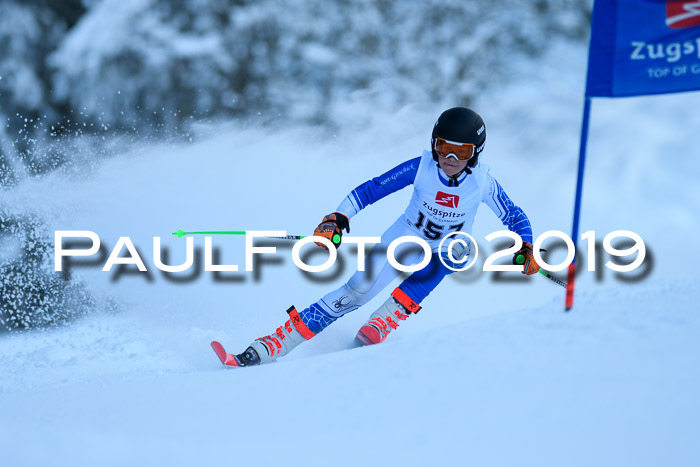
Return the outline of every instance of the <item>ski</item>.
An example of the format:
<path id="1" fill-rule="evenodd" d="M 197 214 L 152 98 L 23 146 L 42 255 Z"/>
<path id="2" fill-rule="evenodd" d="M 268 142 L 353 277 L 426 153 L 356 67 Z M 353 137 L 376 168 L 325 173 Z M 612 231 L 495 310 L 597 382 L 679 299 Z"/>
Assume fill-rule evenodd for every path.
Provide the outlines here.
<path id="1" fill-rule="evenodd" d="M 228 366 L 238 367 L 242 366 L 235 356 L 231 354 L 227 353 L 222 344 L 216 341 L 212 341 L 211 346 L 223 365 Z"/>

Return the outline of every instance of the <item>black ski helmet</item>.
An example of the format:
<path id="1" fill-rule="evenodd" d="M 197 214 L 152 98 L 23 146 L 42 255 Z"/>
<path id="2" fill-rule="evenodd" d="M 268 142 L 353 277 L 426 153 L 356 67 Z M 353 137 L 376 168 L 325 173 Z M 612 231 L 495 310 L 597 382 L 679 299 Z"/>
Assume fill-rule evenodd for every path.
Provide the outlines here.
<path id="1" fill-rule="evenodd" d="M 463 107 L 454 107 L 443 112 L 438 118 L 432 130 L 431 147 L 433 158 L 437 163 L 438 156 L 435 150 L 436 137 L 442 138 L 451 141 L 463 143 L 471 143 L 475 145 L 475 155 L 467 162 L 467 167 L 475 167 L 478 162 L 478 158 L 483 151 L 485 146 L 486 134 L 484 122 L 480 115 L 471 109 Z M 472 172 L 468 169 L 468 173 Z"/>

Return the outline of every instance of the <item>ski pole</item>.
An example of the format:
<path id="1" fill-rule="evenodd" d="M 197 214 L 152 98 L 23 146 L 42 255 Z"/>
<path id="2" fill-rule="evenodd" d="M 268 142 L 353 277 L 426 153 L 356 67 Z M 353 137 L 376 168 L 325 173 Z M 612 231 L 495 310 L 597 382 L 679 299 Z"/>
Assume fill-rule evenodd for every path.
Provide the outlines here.
<path id="1" fill-rule="evenodd" d="M 567 284 L 553 276 L 543 269 L 540 269 L 537 271 L 548 279 L 561 286 L 567 289 Z M 515 258 L 516 264 L 522 265 L 525 261 L 524 255 L 520 254 Z"/>
<path id="2" fill-rule="evenodd" d="M 195 234 L 218 235 L 222 234 L 233 235 L 246 235 L 248 231 L 192 231 L 190 232 L 179 229 L 171 234 L 175 235 L 179 238 L 189 234 Z M 300 240 L 309 236 L 291 235 L 285 236 L 272 236 L 260 237 L 263 238 L 277 239 L 290 240 Z M 341 236 L 338 234 L 334 234 L 331 241 L 337 248 L 340 244 L 341 240 Z"/>
<path id="3" fill-rule="evenodd" d="M 246 235 L 247 231 L 185 231 L 179 229 L 171 234 L 175 235 L 179 238 L 189 234 L 195 234 L 218 235 Z M 295 240 L 299 240 L 304 238 L 307 236 L 291 235 L 285 236 L 278 236 L 262 237 L 265 238 L 278 239 Z"/>

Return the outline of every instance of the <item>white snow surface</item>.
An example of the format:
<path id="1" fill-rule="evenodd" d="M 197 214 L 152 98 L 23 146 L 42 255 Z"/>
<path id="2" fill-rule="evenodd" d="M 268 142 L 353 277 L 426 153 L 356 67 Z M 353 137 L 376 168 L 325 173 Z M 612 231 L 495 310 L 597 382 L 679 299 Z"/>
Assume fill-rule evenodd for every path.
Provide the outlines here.
<path id="1" fill-rule="evenodd" d="M 242 238 L 214 237 L 225 264 L 239 264 L 241 272 L 224 274 L 237 280 L 218 282 L 207 272 L 186 283 L 170 283 L 153 265 L 152 238 L 159 235 L 174 264 L 184 261 L 184 241 L 169 234 L 177 230 L 286 230 L 291 234 L 306 234 L 358 184 L 418 154 L 427 145 L 434 118 L 443 109 L 408 106 L 396 114 L 369 114 L 365 124 L 341 129 L 335 134 L 315 128 L 250 129 L 233 123 L 209 128 L 209 135 L 191 144 L 148 145 L 123 153 L 78 176 L 57 173 L 27 181 L 2 195 L 8 204 L 43 215 L 53 230 L 93 230 L 110 251 L 121 235 L 132 238 L 151 274 L 127 274 L 117 278 L 95 266 L 75 271 L 97 293 L 115 297 L 123 304 L 120 312 L 93 314 L 62 328 L 0 335 L 0 442 L 2 465 L 264 465 L 531 465 L 544 466 L 699 465 L 700 323 L 696 242 L 700 224 L 700 191 L 695 180 L 700 164 L 698 93 L 594 102 L 580 232 L 595 230 L 597 239 L 616 229 L 632 230 L 643 237 L 653 257 L 653 270 L 643 281 L 623 282 L 611 271 L 580 274 L 574 310 L 563 313 L 563 289 L 539 276 L 520 282 L 495 282 L 489 273 L 450 276 L 423 302 L 424 308 L 380 346 L 351 349 L 355 331 L 392 288 L 274 364 L 244 369 L 223 369 L 208 345 L 214 338 L 236 353 L 283 323 L 289 304 L 301 309 L 344 281 L 354 269 L 352 255 L 341 274 L 323 283 L 308 280 L 291 262 L 291 248 L 279 248 L 280 263 L 262 265 L 259 279 L 244 271 Z M 475 105 L 487 123 L 488 140 L 484 158 L 513 200 L 527 212 L 537 236 L 547 230 L 570 231 L 581 115 L 585 49 L 577 46 L 554 47 L 547 60 L 522 67 L 522 77 L 503 89 L 486 92 Z M 406 189 L 363 211 L 352 220 L 352 235 L 379 235 L 403 211 L 410 193 Z M 486 208 L 477 217 L 474 235 L 479 239 L 502 226 Z"/>

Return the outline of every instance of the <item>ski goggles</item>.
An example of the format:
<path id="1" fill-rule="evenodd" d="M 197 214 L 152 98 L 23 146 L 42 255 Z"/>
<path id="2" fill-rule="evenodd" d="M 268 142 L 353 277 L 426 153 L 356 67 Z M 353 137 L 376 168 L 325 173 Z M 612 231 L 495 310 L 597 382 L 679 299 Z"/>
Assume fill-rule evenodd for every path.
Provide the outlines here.
<path id="1" fill-rule="evenodd" d="M 438 156 L 442 158 L 447 158 L 453 155 L 457 160 L 464 161 L 468 161 L 475 155 L 475 145 L 471 143 L 462 143 L 450 141 L 436 136 L 434 144 L 434 149 Z"/>

